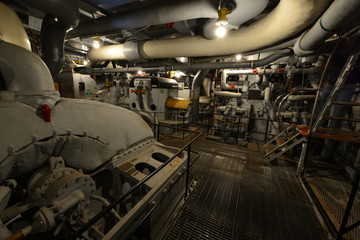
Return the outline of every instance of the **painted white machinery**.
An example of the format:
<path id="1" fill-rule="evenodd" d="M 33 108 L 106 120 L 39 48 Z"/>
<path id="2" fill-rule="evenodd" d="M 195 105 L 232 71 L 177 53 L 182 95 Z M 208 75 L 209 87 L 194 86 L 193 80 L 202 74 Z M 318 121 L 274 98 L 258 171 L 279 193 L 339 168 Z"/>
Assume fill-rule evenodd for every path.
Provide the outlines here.
<path id="1" fill-rule="evenodd" d="M 126 109 L 108 104 L 86 100 L 60 99 L 59 93 L 55 90 L 51 75 L 47 67 L 38 56 L 23 47 L 0 41 L 0 117 L 0 235 L 0 239 L 20 239 L 26 236 L 30 239 L 67 239 L 80 226 L 87 222 L 104 208 L 170 159 L 177 150 L 163 145 L 155 141 L 151 129 L 137 114 Z M 184 193 L 183 174 L 186 154 L 176 158 L 122 202 L 83 233 L 83 239 L 127 239 L 140 223 L 141 219 L 156 202 L 161 201 L 162 205 L 151 214 L 143 233 L 153 238 L 157 235 L 166 218 Z M 19 21 L 14 13 L 14 20 Z M 5 11 L 13 13 L 10 8 Z M 22 30 L 20 22 L 18 28 Z"/>
<path id="2" fill-rule="evenodd" d="M 166 106 L 166 103 L 169 98 L 177 99 L 179 95 L 179 86 L 176 80 L 172 79 L 152 76 L 144 76 L 140 77 L 133 77 L 130 82 L 129 86 L 130 94 L 130 109 L 140 114 L 143 118 L 149 122 L 157 122 L 169 119 L 172 112 L 172 110 Z M 184 91 L 184 87 L 180 90 Z M 188 109 L 188 106 L 185 107 Z"/>

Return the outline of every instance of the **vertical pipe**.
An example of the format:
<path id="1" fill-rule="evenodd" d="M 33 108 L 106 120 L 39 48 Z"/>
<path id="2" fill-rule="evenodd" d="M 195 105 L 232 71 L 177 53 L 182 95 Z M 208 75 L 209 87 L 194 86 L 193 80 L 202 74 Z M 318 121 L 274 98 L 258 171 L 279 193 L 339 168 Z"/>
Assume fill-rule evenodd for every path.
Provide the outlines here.
<path id="1" fill-rule="evenodd" d="M 266 126 L 265 134 L 264 138 L 264 142 L 267 142 L 268 130 L 269 128 L 270 116 L 268 115 Z"/>
<path id="2" fill-rule="evenodd" d="M 308 141 L 307 136 L 305 140 L 302 144 L 302 149 L 300 157 L 297 168 L 297 174 L 300 176 L 304 171 L 303 172 L 304 166 L 304 164 L 307 153 L 307 151 Z"/>
<path id="3" fill-rule="evenodd" d="M 199 113 L 199 104 L 200 92 L 203 81 L 207 74 L 208 74 L 209 70 L 199 70 L 195 76 L 192 83 L 191 96 L 192 103 L 191 114 L 191 122 L 192 124 L 196 124 L 198 123 Z"/>

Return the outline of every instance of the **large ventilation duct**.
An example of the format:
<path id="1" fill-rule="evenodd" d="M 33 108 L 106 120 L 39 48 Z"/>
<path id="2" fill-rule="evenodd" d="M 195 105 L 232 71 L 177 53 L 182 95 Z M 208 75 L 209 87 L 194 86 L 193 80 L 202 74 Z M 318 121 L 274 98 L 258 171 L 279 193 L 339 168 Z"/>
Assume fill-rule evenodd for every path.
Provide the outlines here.
<path id="1" fill-rule="evenodd" d="M 214 3 L 214 1 L 206 0 L 201 1 L 191 1 L 170 3 L 166 5 L 159 6 L 117 14 L 112 16 L 96 19 L 96 22 L 91 22 L 80 24 L 80 26 L 69 33 L 69 37 L 88 36 L 99 35 L 113 32 L 117 30 L 126 29 L 131 29 L 143 27 L 150 25 L 155 25 L 201 18 L 211 18 L 205 24 L 203 29 L 204 35 L 207 38 L 212 39 L 216 37 L 214 33 L 216 27 L 217 15 L 217 7 Z M 228 16 L 227 15 L 229 24 L 225 27 L 229 30 L 233 28 L 238 28 L 238 26 L 256 16 L 264 10 L 268 3 L 268 0 L 234 0 L 236 7 Z"/>
<path id="2" fill-rule="evenodd" d="M 204 25 L 204 35 L 209 38 L 214 38 L 213 32 L 215 29 L 215 22 L 218 17 L 217 10 L 217 1 L 207 0 L 191 1 L 178 1 L 147 8 L 139 9 L 127 12 L 122 12 L 111 16 L 99 18 L 94 21 L 80 24 L 77 28 L 69 32 L 68 37 L 89 36 L 109 34 L 119 30 L 140 28 L 151 25 L 165 24 L 171 22 L 175 22 L 184 21 L 192 19 L 207 18 L 211 19 Z M 234 0 L 236 7 L 231 14 L 228 15 L 229 23 L 228 28 L 237 27 L 241 24 L 251 19 L 256 16 L 267 6 L 268 0 Z"/>
<path id="3" fill-rule="evenodd" d="M 60 72 L 63 66 L 65 61 L 64 54 L 64 42 L 66 34 L 71 28 L 75 28 L 79 22 L 79 11 L 77 7 L 76 1 L 68 0 L 54 0 L 50 1 L 36 0 L 26 0 L 25 3 L 30 5 L 47 13 L 47 14 L 43 20 L 41 31 L 41 38 L 42 56 L 52 75 L 54 77 Z"/>
<path id="4" fill-rule="evenodd" d="M 0 2 L 0 41 L 4 41 L 10 43 L 20 46 L 30 51 L 31 51 L 31 49 L 30 42 L 21 22 L 14 11 L 11 8 L 4 4 Z"/>
<path id="5" fill-rule="evenodd" d="M 121 13 L 113 15 L 107 17 L 97 18 L 95 23 L 94 21 L 85 23 L 81 23 L 77 28 L 69 32 L 68 37 L 89 36 L 100 35 L 110 33 L 124 29 L 133 29 L 153 25 L 165 24 L 171 22 L 175 22 L 199 18 L 218 18 L 216 2 L 207 0 L 187 1 L 179 1 L 173 2 L 159 6 L 149 7 Z"/>
<path id="6" fill-rule="evenodd" d="M 267 47 L 273 45 L 290 37 L 298 33 L 317 19 L 331 2 L 331 0 L 282 0 L 273 11 L 263 18 L 247 27 L 242 27 L 238 30 L 229 31 L 227 37 L 210 40 L 197 36 L 172 39 L 155 40 L 147 41 L 134 48 L 134 52 L 138 53 L 139 57 L 146 59 L 182 57 L 214 56 L 247 52 Z M 88 58 L 92 61 L 113 60 L 119 60 L 128 59 L 124 53 L 125 49 L 124 44 L 120 44 L 91 50 L 88 54 Z M 119 55 L 112 54 L 108 56 L 109 50 L 119 53 Z"/>
<path id="7" fill-rule="evenodd" d="M 345 21 L 350 18 L 359 15 L 360 0 L 336 0 L 326 11 L 323 15 L 317 22 L 309 31 L 304 33 L 297 41 L 294 47 L 295 54 L 299 56 L 313 55 L 315 49 L 319 47 L 324 41 L 334 34 Z"/>

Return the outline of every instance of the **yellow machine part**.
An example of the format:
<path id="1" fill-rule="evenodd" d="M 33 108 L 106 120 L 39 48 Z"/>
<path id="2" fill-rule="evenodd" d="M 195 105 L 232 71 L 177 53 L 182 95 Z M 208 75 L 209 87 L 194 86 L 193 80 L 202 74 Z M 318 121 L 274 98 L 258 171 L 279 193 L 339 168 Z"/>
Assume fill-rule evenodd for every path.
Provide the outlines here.
<path id="1" fill-rule="evenodd" d="M 182 109 L 187 110 L 189 107 L 190 99 L 179 98 L 169 97 L 168 97 L 165 103 L 165 106 L 169 108 L 180 109 Z"/>

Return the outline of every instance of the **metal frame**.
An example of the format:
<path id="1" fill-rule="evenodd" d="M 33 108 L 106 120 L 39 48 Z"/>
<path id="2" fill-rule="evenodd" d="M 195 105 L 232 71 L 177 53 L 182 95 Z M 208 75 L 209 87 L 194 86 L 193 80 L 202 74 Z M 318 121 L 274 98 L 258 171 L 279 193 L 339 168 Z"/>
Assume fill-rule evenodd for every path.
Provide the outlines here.
<path id="1" fill-rule="evenodd" d="M 301 165 L 299 162 L 298 171 L 299 175 L 302 182 L 303 182 L 306 189 L 309 192 L 312 199 L 316 204 L 316 205 L 328 226 L 329 230 L 336 236 L 336 240 L 342 240 L 344 235 L 359 226 L 360 226 L 360 220 L 357 221 L 349 226 L 347 226 L 350 215 L 357 192 L 359 188 L 360 178 L 360 169 L 354 166 L 350 166 L 355 172 L 355 176 L 352 182 L 352 188 L 348 198 L 347 204 L 341 222 L 340 227 L 337 229 L 332 221 L 312 188 L 306 180 L 306 178 L 304 175 L 306 166 L 305 164 L 306 148 L 301 154 L 302 160 Z M 349 56 L 327 99 L 326 102 L 318 115 L 316 120 L 314 122 L 314 118 L 318 101 L 320 90 L 318 91 L 311 117 L 310 125 L 309 129 L 311 137 L 317 137 L 316 132 L 318 130 L 326 112 L 333 104 L 336 98 L 337 94 L 340 89 L 344 84 L 352 69 L 354 65 L 359 58 L 360 54 L 359 49 L 355 49 L 354 53 Z M 324 70 L 320 81 L 320 85 L 322 83 L 330 61 L 333 57 L 338 46 L 338 42 L 333 50 Z M 344 138 L 343 141 L 348 141 L 349 139 Z"/>
<path id="2" fill-rule="evenodd" d="M 190 132 L 192 134 L 196 134 L 194 138 L 193 138 L 183 147 L 176 152 L 173 156 L 154 171 L 132 187 L 129 191 L 123 194 L 116 199 L 91 219 L 74 232 L 70 238 L 71 239 L 75 239 L 81 236 L 85 231 L 89 229 L 98 221 L 114 208 L 122 201 L 134 191 L 144 185 L 146 181 L 147 181 L 166 166 L 174 159 L 184 151 L 187 150 L 186 175 L 185 194 L 184 198 L 186 199 L 189 193 L 188 189 L 189 183 L 189 169 L 194 162 L 190 164 L 191 158 L 191 145 L 200 137 L 202 133 L 198 131 L 188 130 L 181 128 L 169 126 L 161 124 L 154 124 L 154 128 L 156 127 L 159 133 L 160 127 L 163 127 L 176 129 Z M 149 211 L 141 221 L 139 225 L 148 217 L 158 204 L 153 207 Z"/>

